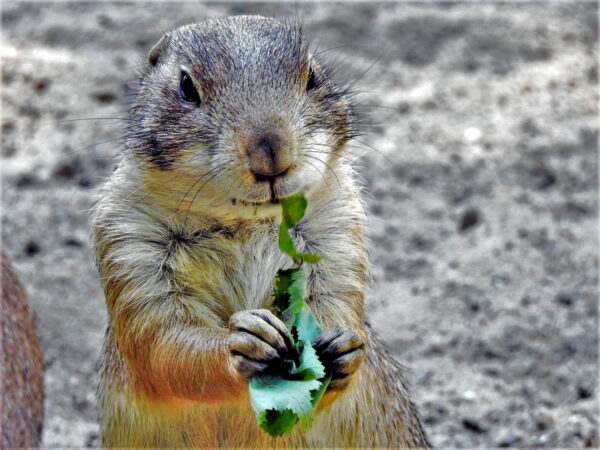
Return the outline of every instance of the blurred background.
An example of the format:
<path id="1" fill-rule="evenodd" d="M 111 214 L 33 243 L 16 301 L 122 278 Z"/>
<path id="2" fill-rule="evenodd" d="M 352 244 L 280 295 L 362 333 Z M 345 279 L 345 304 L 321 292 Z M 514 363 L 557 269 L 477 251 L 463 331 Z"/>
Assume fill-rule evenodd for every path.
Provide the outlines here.
<path id="1" fill-rule="evenodd" d="M 137 71 L 151 46 L 170 28 L 208 17 L 247 13 L 302 18 L 308 38 L 337 62 L 342 72 L 356 74 L 365 122 L 370 131 L 349 149 L 365 186 L 364 199 L 369 217 L 369 246 L 374 270 L 368 308 L 372 323 L 407 370 L 412 391 L 433 445 L 441 447 L 597 447 L 598 407 L 598 9 L 596 3 L 334 3 L 244 4 L 66 2 L 48 3 L 2 1 L 2 246 L 21 278 L 38 321 L 45 356 L 47 392 L 44 447 L 97 446 L 96 365 L 107 320 L 89 236 L 89 210 L 96 198 L 96 191 L 118 159 L 120 137 Z"/>

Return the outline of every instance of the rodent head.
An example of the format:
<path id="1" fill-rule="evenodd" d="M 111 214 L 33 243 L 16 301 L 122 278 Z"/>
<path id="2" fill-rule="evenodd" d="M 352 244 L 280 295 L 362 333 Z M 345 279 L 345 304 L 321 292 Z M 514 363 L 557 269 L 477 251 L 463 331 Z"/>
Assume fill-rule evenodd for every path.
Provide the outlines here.
<path id="1" fill-rule="evenodd" d="M 349 90 L 336 84 L 328 70 L 311 53 L 298 24 L 257 16 L 235 16 L 184 26 L 168 33 L 151 50 L 142 76 L 137 99 L 132 109 L 127 144 L 135 161 L 143 165 L 155 189 L 168 194 L 174 208 L 190 211 L 200 207 L 227 208 L 244 216 L 250 211 L 262 213 L 278 211 L 273 206 L 279 198 L 301 192 L 308 194 L 324 183 L 329 171 L 334 171 L 346 143 L 353 134 L 355 118 Z"/>

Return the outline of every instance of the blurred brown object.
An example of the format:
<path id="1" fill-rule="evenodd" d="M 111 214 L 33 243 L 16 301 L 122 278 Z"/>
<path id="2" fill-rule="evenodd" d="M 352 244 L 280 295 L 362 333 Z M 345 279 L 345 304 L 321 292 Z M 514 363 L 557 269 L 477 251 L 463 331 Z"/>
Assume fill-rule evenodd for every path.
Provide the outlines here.
<path id="1" fill-rule="evenodd" d="M 16 275 L 3 254 L 0 252 L 1 267 L 0 325 L 1 331 L 1 369 L 0 412 L 2 422 L 0 438 L 0 448 L 30 448 L 39 446 L 42 432 L 44 395 L 43 382 L 43 360 L 40 342 L 35 326 L 35 322 L 24 293 Z"/>

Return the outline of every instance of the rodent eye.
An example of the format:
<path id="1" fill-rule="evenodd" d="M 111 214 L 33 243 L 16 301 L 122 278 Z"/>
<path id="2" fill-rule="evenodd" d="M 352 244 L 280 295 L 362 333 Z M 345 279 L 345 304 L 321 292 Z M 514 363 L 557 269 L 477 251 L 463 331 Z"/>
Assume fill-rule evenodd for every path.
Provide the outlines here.
<path id="1" fill-rule="evenodd" d="M 195 87 L 192 79 L 186 72 L 182 71 L 181 75 L 180 84 L 180 95 L 185 101 L 199 103 L 200 99 L 199 95 Z"/>
<path id="2" fill-rule="evenodd" d="M 317 83 L 315 75 L 315 73 L 312 67 L 311 67 L 309 71 L 309 75 L 306 87 L 306 91 L 310 91 L 316 88 L 317 87 Z"/>

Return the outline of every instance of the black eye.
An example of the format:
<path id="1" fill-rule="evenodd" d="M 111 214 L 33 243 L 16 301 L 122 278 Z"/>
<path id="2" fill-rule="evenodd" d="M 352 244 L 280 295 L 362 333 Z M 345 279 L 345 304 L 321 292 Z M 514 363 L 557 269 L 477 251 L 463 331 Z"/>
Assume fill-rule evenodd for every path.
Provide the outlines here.
<path id="1" fill-rule="evenodd" d="M 309 71 L 309 75 L 308 80 L 306 87 L 306 91 L 310 91 L 316 88 L 317 87 L 317 83 L 315 75 L 315 73 L 312 67 L 311 67 Z"/>
<path id="2" fill-rule="evenodd" d="M 183 99 L 189 102 L 199 103 L 200 99 L 191 77 L 185 72 L 182 72 L 180 82 L 180 94 Z"/>

